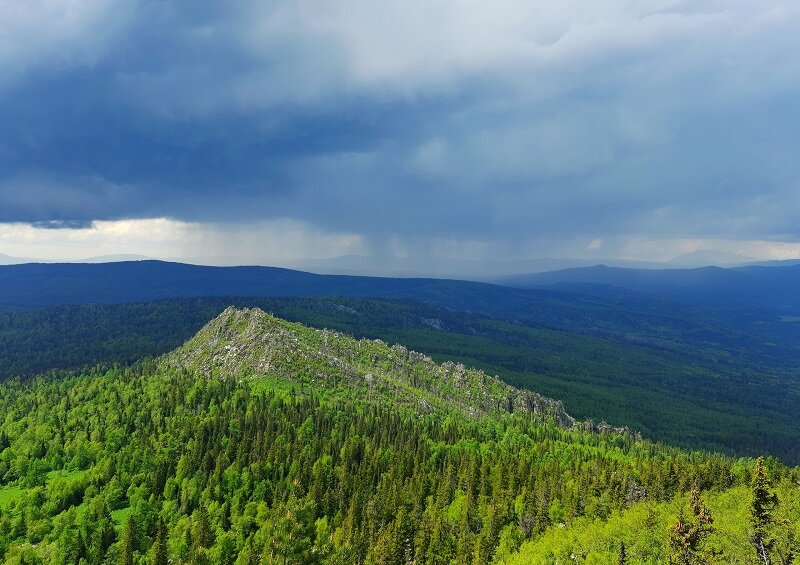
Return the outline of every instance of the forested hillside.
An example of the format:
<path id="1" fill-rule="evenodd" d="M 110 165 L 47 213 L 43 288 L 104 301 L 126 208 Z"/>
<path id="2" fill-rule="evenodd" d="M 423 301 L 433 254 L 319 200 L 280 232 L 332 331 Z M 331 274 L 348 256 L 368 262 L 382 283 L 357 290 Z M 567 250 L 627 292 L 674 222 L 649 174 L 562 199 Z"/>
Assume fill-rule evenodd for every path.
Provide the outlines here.
<path id="1" fill-rule="evenodd" d="M 101 369 L 6 382 L 0 390 L 0 549 L 6 563 L 427 563 L 441 564 L 604 562 L 624 544 L 628 563 L 663 563 L 668 556 L 684 556 L 693 564 L 700 555 L 721 551 L 724 562 L 743 563 L 757 555 L 752 539 L 765 541 L 775 562 L 786 553 L 798 528 L 798 471 L 771 459 L 764 466 L 719 455 L 687 452 L 637 439 L 626 430 L 589 431 L 591 427 L 568 416 L 559 402 L 511 387 L 483 373 L 452 363 L 440 365 L 405 348 L 287 323 L 258 311 L 227 310 L 187 343 L 165 357 L 126 368 Z M 748 507 L 752 485 L 764 490 L 764 523 L 749 524 Z M 684 514 L 679 510 L 694 485 L 699 490 Z M 710 529 L 706 514 L 705 499 L 716 521 Z M 670 536 L 668 528 L 693 535 Z"/>
<path id="2" fill-rule="evenodd" d="M 769 325 L 750 318 L 763 334 L 761 338 L 737 327 L 722 314 L 694 308 L 685 310 L 623 295 L 613 299 L 557 295 L 526 312 L 532 320 L 511 320 L 405 300 L 346 298 L 215 298 L 168 300 L 145 304 L 75 305 L 21 312 L 0 312 L 0 377 L 30 374 L 53 368 L 73 369 L 97 363 L 130 363 L 143 357 L 159 355 L 179 346 L 228 305 L 256 306 L 290 320 L 408 346 L 441 361 L 464 362 L 500 376 L 507 382 L 562 400 L 570 414 L 632 427 L 647 437 L 690 448 L 711 449 L 750 456 L 765 451 L 793 464 L 800 462 L 800 436 L 796 425 L 800 414 L 800 382 L 797 347 L 785 334 L 769 335 Z M 772 325 L 791 326 L 792 322 L 775 321 Z"/>

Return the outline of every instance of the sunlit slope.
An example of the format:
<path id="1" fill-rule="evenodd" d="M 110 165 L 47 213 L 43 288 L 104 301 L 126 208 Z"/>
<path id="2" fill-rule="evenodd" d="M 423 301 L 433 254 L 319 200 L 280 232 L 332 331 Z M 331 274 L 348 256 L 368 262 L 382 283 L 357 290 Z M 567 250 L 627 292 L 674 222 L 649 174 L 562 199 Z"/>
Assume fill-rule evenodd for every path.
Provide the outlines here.
<path id="1" fill-rule="evenodd" d="M 590 426 L 568 417 L 560 403 L 453 363 L 438 364 L 405 348 L 290 323 L 259 311 L 230 308 L 169 355 L 128 368 L 96 369 L 80 374 L 59 374 L 0 384 L 0 554 L 6 563 L 157 563 L 249 563 L 271 559 L 284 563 L 488 563 L 520 551 L 539 555 L 535 545 L 562 530 L 607 522 L 619 513 L 638 512 L 641 504 L 667 504 L 696 483 L 707 493 L 747 487 L 752 461 L 681 450 L 639 439 L 624 430 L 589 431 Z M 773 461 L 770 471 L 775 480 L 798 480 L 797 473 Z M 667 543 L 665 533 L 655 528 L 653 548 Z"/>
<path id="2" fill-rule="evenodd" d="M 310 328 L 282 320 L 257 309 L 238 309 L 230 307 L 208 324 L 193 338 L 166 358 L 166 367 L 187 368 L 209 377 L 272 377 L 323 391 L 344 392 L 367 399 L 381 398 L 398 405 L 407 405 L 420 412 L 429 412 L 435 409 L 458 409 L 470 415 L 520 412 L 532 415 L 539 421 L 551 420 L 565 427 L 572 427 L 576 421 L 565 413 L 562 403 L 535 393 L 515 388 L 482 372 L 453 363 L 437 364 L 428 357 L 397 344 L 390 346 L 379 340 L 358 340 L 341 333 Z"/>

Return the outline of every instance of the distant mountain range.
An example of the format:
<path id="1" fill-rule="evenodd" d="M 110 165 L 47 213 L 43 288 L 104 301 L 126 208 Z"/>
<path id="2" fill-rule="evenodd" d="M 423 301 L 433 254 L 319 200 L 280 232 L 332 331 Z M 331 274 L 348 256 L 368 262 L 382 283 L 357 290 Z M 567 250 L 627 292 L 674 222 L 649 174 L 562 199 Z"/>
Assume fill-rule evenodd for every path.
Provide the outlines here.
<path id="1" fill-rule="evenodd" d="M 738 254 L 713 250 L 697 250 L 680 255 L 666 262 L 666 265 L 672 265 L 681 268 L 687 268 L 711 266 L 727 266 L 740 265 L 755 262 L 756 259 Z"/>
<path id="2" fill-rule="evenodd" d="M 322 274 L 387 277 L 444 278 L 490 282 L 508 278 L 575 268 L 590 267 L 600 264 L 621 268 L 636 269 L 674 269 L 712 266 L 727 267 L 753 265 L 769 266 L 793 263 L 800 263 L 800 260 L 788 261 L 761 261 L 738 254 L 709 250 L 697 250 L 676 257 L 667 261 L 642 261 L 604 258 L 544 258 L 519 260 L 485 259 L 480 260 L 427 258 L 403 258 L 353 254 L 320 259 L 284 260 L 274 266 Z M 131 261 L 157 260 L 151 257 L 135 254 L 109 254 L 70 260 L 37 259 L 0 254 L 0 265 L 10 265 L 30 263 L 97 263 Z M 192 257 L 188 258 L 171 258 L 165 260 L 205 266 L 240 266 L 245 265 L 264 266 L 263 262 L 249 263 L 245 259 L 232 257 Z"/>
<path id="3" fill-rule="evenodd" d="M 336 275 L 321 275 L 275 267 L 212 267 L 149 260 L 105 263 L 33 263 L 0 267 L 0 306 L 17 307 L 38 307 L 65 304 L 140 302 L 168 298 L 219 296 L 314 296 L 323 295 L 401 297 L 424 297 L 434 300 L 438 297 L 445 302 L 462 301 L 472 297 L 500 294 L 511 296 L 527 294 L 523 291 L 474 282 L 431 279 L 363 277 Z"/>
<path id="4" fill-rule="evenodd" d="M 575 293 L 595 296 L 619 294 L 619 289 L 687 304 L 741 309 L 756 308 L 792 315 L 800 313 L 800 265 L 752 266 L 731 268 L 707 267 L 695 269 L 630 269 L 600 265 L 505 278 L 494 284 L 444 279 L 371 277 L 338 275 L 324 275 L 273 267 L 212 267 L 148 260 L 102 263 L 25 264 L 0 266 L 0 307 L 38 307 L 65 304 L 138 302 L 169 298 L 217 296 L 332 296 L 409 298 L 446 307 L 484 312 L 493 315 L 518 317 L 534 298 L 546 291 Z"/>
<path id="5" fill-rule="evenodd" d="M 614 287 L 681 302 L 708 306 L 736 308 L 750 308 L 755 307 L 794 314 L 800 310 L 800 265 L 792 263 L 784 266 L 749 266 L 732 268 L 708 267 L 689 269 L 652 270 L 642 269 L 625 269 L 602 265 L 506 278 L 498 282 L 506 285 L 519 288 L 546 288 L 593 294 L 606 294 Z"/>
<path id="6" fill-rule="evenodd" d="M 0 253 L 0 265 L 13 265 L 27 263 L 36 262 L 32 259 L 26 258 L 15 257 Z"/>
<path id="7" fill-rule="evenodd" d="M 348 255 L 326 259 L 300 261 L 293 263 L 291 267 L 319 273 L 382 276 L 456 278 L 472 280 L 489 281 L 506 276 L 544 272 L 574 268 L 595 266 L 600 263 L 621 268 L 654 269 L 693 268 L 708 266 L 729 267 L 761 263 L 756 259 L 738 254 L 711 250 L 697 250 L 676 257 L 668 261 L 642 261 L 604 258 L 547 258 L 523 260 L 459 260 L 430 258 L 426 259 L 412 258 L 384 258 L 362 255 Z"/>
<path id="8" fill-rule="evenodd" d="M 536 273 L 598 264 L 596 260 L 568 258 L 547 258 L 515 261 L 507 260 L 465 260 L 430 258 L 402 258 L 388 257 L 384 258 L 362 255 L 346 255 L 327 259 L 297 261 L 289 266 L 301 270 L 324 274 L 338 274 L 362 276 L 451 278 L 481 281 L 490 281 L 498 277 L 524 273 Z M 664 267 L 664 264 L 629 261 L 613 261 L 614 265 L 637 268 Z"/>
<path id="9" fill-rule="evenodd" d="M 146 256 L 134 254 L 113 254 L 107 255 L 94 256 L 67 262 L 72 263 L 102 263 L 111 262 L 134 261 L 151 259 Z M 58 261 L 42 259 L 37 259 L 12 256 L 0 253 L 0 265 L 14 265 L 32 263 L 60 263 L 64 261 Z"/>

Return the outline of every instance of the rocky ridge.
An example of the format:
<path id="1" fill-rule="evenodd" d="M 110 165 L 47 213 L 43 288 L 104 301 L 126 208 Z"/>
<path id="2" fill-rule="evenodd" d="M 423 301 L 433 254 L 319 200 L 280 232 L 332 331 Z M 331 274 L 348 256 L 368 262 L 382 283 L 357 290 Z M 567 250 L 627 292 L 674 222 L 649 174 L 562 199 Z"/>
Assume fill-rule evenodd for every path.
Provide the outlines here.
<path id="1" fill-rule="evenodd" d="M 453 362 L 437 363 L 427 356 L 398 345 L 389 345 L 380 340 L 357 339 L 338 332 L 314 329 L 277 318 L 259 309 L 238 309 L 229 307 L 184 345 L 165 357 L 167 365 L 196 371 L 207 377 L 240 378 L 272 377 L 319 389 L 346 389 L 368 400 L 387 401 L 409 406 L 417 412 L 428 413 L 438 409 L 456 409 L 473 417 L 493 413 L 527 413 L 542 421 L 553 421 L 565 428 L 578 427 L 589 430 L 630 434 L 627 429 L 589 422 L 579 422 L 567 414 L 561 402 L 530 391 L 521 390 L 504 383 L 498 378 Z"/>

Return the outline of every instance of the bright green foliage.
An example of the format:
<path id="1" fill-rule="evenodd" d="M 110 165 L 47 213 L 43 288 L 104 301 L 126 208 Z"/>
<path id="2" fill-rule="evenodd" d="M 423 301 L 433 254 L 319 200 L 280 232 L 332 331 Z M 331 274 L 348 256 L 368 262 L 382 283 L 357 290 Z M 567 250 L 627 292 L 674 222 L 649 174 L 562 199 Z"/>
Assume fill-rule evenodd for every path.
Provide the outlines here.
<path id="1" fill-rule="evenodd" d="M 59 375 L 0 385 L 0 433 L 9 443 L 0 454 L 0 489 L 20 489 L 0 507 L 0 556 L 9 563 L 163 563 L 165 557 L 175 563 L 348 563 L 459 564 L 556 562 L 547 556 L 593 556 L 590 542 L 579 548 L 563 543 L 565 534 L 603 544 L 605 563 L 614 563 L 622 539 L 631 563 L 664 563 L 668 524 L 678 510 L 672 501 L 696 482 L 708 491 L 739 496 L 749 483 L 751 463 L 716 455 L 686 452 L 640 440 L 619 431 L 595 433 L 566 415 L 558 402 L 516 390 L 484 374 L 453 364 L 439 365 L 404 348 L 308 329 L 256 313 L 229 312 L 168 358 L 123 369 L 97 369 L 78 375 Z M 727 512 L 714 510 L 720 532 L 742 532 L 747 551 L 747 515 L 732 504 Z M 773 476 L 785 491 L 798 477 L 797 471 L 775 464 Z M 787 512 L 800 507 L 795 497 L 785 494 Z M 740 554 L 725 546 L 725 556 Z"/>
<path id="2" fill-rule="evenodd" d="M 691 511 L 685 508 L 685 495 L 667 502 L 642 502 L 622 511 L 613 512 L 606 522 L 584 517 L 572 520 L 565 528 L 550 528 L 541 535 L 523 544 L 517 556 L 504 562 L 517 565 L 568 563 L 575 561 L 569 556 L 579 556 L 579 563 L 606 564 L 617 563 L 620 540 L 624 541 L 628 562 L 632 564 L 663 565 L 669 562 L 669 534 L 680 512 L 690 515 Z M 718 563 L 754 564 L 755 555 L 750 541 L 749 510 L 749 486 L 740 486 L 724 490 L 713 489 L 703 492 L 703 498 L 714 519 L 714 528 L 705 541 L 705 546 L 714 552 Z M 782 500 L 793 497 L 791 504 L 786 504 L 784 518 L 796 529 L 800 524 L 800 501 L 796 479 L 785 478 L 776 489 Z"/>
<path id="3" fill-rule="evenodd" d="M 290 487 L 291 491 L 287 501 L 273 510 L 271 518 L 267 523 L 268 527 L 264 530 L 266 542 L 261 562 L 294 565 L 312 564 L 317 561 L 314 543 L 315 527 L 314 520 L 315 514 L 313 501 L 303 496 L 299 480 L 295 480 Z"/>

